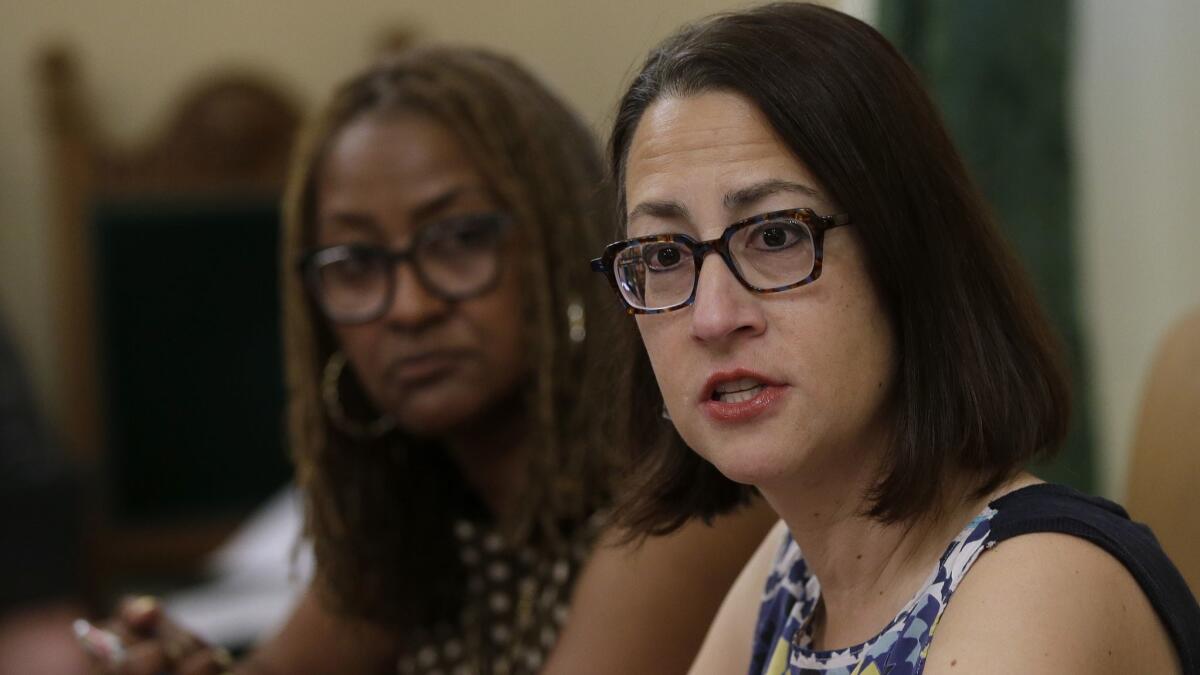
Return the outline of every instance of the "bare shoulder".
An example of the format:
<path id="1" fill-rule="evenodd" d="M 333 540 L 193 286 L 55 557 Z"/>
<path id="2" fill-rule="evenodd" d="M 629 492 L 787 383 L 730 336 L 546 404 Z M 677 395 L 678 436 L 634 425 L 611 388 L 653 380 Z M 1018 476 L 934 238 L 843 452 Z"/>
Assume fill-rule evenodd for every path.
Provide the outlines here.
<path id="1" fill-rule="evenodd" d="M 706 636 L 703 644 L 690 670 L 690 675 L 714 675 L 735 672 L 746 672 L 750 661 L 753 633 L 765 583 L 787 531 L 786 525 L 781 519 L 762 540 L 754 554 L 744 567 L 726 596 Z"/>
<path id="2" fill-rule="evenodd" d="M 1134 578 L 1116 558 L 1084 539 L 1056 533 L 1032 533 L 1009 539 L 981 555 L 952 597 L 934 633 L 924 671 L 932 675 L 951 673 L 1082 673 L 1179 672 L 1178 661 L 1166 630 Z"/>
<path id="3" fill-rule="evenodd" d="M 624 533 L 616 531 L 603 538 L 582 571 L 572 598 L 570 617 L 542 673 L 549 675 L 560 673 L 584 675 L 620 672 L 627 675 L 684 673 L 693 659 L 723 598 L 776 517 L 763 501 L 758 500 L 748 507 L 717 518 L 709 525 L 693 520 L 671 535 L 649 538 L 637 545 L 619 545 Z"/>

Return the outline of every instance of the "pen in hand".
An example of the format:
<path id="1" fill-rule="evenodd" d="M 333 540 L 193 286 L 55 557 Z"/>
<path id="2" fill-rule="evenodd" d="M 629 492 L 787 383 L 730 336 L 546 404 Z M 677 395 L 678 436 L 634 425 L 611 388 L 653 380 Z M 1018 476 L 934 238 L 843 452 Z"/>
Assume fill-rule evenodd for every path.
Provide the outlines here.
<path id="1" fill-rule="evenodd" d="M 126 652 L 119 636 L 112 632 L 98 627 L 85 619 L 80 618 L 73 622 L 73 630 L 79 643 L 88 654 L 105 664 L 112 667 L 118 666 L 124 662 L 126 657 Z"/>

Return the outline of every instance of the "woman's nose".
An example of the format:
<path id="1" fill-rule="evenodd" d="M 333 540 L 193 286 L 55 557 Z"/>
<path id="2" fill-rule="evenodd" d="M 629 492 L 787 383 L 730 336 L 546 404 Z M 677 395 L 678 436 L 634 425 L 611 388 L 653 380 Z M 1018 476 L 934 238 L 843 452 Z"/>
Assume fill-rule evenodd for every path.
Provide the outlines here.
<path id="1" fill-rule="evenodd" d="M 443 316 L 450 309 L 450 302 L 432 293 L 421 280 L 411 262 L 405 262 L 395 266 L 393 283 L 395 284 L 390 303 L 383 317 L 389 324 L 405 328 L 418 328 Z"/>
<path id="2" fill-rule="evenodd" d="M 719 254 L 712 253 L 702 262 L 691 313 L 693 337 L 706 342 L 718 342 L 742 335 L 750 336 L 760 334 L 765 328 L 765 321 L 758 299 L 755 294 L 741 284 Z"/>

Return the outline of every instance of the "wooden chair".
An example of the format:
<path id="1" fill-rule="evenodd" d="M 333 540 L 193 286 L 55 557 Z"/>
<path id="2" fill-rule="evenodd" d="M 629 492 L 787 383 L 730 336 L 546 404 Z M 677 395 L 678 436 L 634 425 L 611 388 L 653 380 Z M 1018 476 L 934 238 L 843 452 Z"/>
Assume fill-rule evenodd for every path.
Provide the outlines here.
<path id="1" fill-rule="evenodd" d="M 1173 326 L 1161 344 L 1146 383 L 1132 452 L 1128 496 L 1128 508 L 1134 517 L 1150 524 L 1164 548 L 1181 571 L 1194 592 L 1200 592 L 1200 307 Z"/>
<path id="2" fill-rule="evenodd" d="M 283 439 L 277 255 L 279 203 L 290 149 L 300 118 L 297 105 L 273 83 L 238 71 L 202 80 L 180 98 L 164 129 L 131 148 L 108 142 L 88 111 L 77 66 L 68 50 L 55 47 L 42 55 L 39 65 L 52 180 L 53 220 L 50 225 L 57 363 L 63 407 L 60 434 L 76 456 L 101 478 L 101 507 L 94 523 L 94 567 L 103 587 L 118 572 L 143 579 L 186 572 L 231 531 L 241 516 L 286 480 L 289 470 Z"/>

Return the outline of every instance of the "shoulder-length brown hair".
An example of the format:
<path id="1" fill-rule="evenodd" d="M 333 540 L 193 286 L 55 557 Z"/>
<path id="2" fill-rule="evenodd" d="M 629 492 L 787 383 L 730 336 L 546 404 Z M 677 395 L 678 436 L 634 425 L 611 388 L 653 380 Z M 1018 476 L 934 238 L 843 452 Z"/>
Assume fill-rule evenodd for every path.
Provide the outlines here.
<path id="1" fill-rule="evenodd" d="M 285 342 L 290 434 L 299 485 L 306 497 L 307 533 L 314 542 L 322 595 L 335 611 L 403 628 L 456 619 L 461 600 L 462 575 L 451 541 L 452 520 L 470 511 L 473 498 L 445 454 L 435 443 L 420 442 L 398 430 L 376 441 L 357 440 L 330 423 L 321 401 L 321 372 L 338 345 L 305 289 L 296 262 L 313 244 L 318 178 L 325 153 L 342 128 L 364 115 L 406 111 L 430 115 L 459 138 L 516 224 L 521 245 L 519 272 L 527 301 L 523 308 L 533 371 L 525 408 L 533 457 L 516 521 L 502 524 L 515 539 L 545 546 L 561 539 L 562 529 L 607 502 L 608 461 L 600 443 L 604 426 L 591 411 L 600 407 L 588 397 L 603 354 L 601 339 L 570 340 L 569 306 L 584 307 L 584 329 L 594 334 L 613 304 L 592 282 L 582 261 L 602 243 L 602 232 L 611 225 L 612 197 L 604 188 L 602 160 L 592 134 L 568 107 L 515 62 L 482 50 L 426 47 L 390 57 L 341 85 L 302 139 L 295 158 L 286 197 L 283 245 Z M 349 374 L 343 382 L 344 404 L 355 418 L 370 419 L 377 415 Z"/>
<path id="2" fill-rule="evenodd" d="M 1065 435 L 1069 409 L 1069 392 L 1056 340 L 1015 257 L 1002 238 L 928 96 L 908 63 L 879 33 L 865 23 L 828 8 L 801 3 L 779 3 L 717 16 L 684 28 L 653 50 L 621 100 L 610 142 L 610 163 L 624 213 L 623 171 L 631 140 L 644 111 L 659 98 L 719 90 L 739 93 L 756 104 L 783 141 L 854 221 L 863 243 L 869 269 L 895 331 L 898 366 L 893 405 L 895 416 L 891 445 L 868 501 L 871 516 L 891 523 L 935 512 L 945 505 L 941 488 L 952 478 L 967 477 L 979 496 L 991 490 L 1034 458 L 1057 449 Z M 711 517 L 746 499 L 748 488 L 725 479 L 657 419 L 656 386 L 644 348 L 634 353 L 631 438 L 658 438 L 658 443 L 634 457 L 636 482 L 621 510 L 622 520 L 638 531 L 656 533 L 673 530 L 692 517 Z"/>

